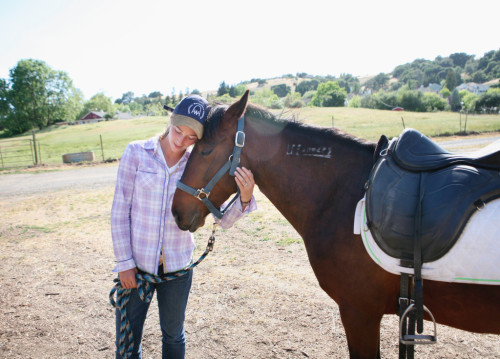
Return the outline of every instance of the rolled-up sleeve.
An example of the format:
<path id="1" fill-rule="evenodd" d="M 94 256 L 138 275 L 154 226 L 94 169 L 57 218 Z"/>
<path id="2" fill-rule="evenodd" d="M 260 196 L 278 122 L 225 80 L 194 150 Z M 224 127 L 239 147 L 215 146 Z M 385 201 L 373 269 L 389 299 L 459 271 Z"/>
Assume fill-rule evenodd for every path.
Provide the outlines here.
<path id="1" fill-rule="evenodd" d="M 119 272 L 136 267 L 132 254 L 131 239 L 131 210 L 135 179 L 137 168 L 137 160 L 134 155 L 133 147 L 129 144 L 125 150 L 121 158 L 118 170 L 114 196 L 111 212 L 111 231 L 113 244 L 113 248 L 116 259 L 116 266 L 113 271 Z"/>
<path id="2" fill-rule="evenodd" d="M 221 228 L 227 229 L 233 226 L 236 221 L 245 215 L 257 209 L 256 201 L 253 195 L 249 203 L 244 210 L 242 209 L 241 202 L 239 198 L 230 205 L 224 215 L 220 220 L 217 220 Z M 222 207 L 225 208 L 224 204 Z"/>

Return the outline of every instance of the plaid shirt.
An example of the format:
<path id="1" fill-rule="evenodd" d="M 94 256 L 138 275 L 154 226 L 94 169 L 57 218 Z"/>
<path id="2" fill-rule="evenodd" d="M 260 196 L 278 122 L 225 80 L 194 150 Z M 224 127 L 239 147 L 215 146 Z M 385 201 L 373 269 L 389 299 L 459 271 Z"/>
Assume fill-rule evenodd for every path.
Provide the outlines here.
<path id="1" fill-rule="evenodd" d="M 191 262 L 195 245 L 191 232 L 180 230 L 176 224 L 171 211 L 172 202 L 177 182 L 180 180 L 191 152 L 187 151 L 178 164 L 178 168 L 169 173 L 160 145 L 158 136 L 147 140 L 135 141 L 127 146 L 120 161 L 111 213 L 111 229 L 114 251 L 117 263 L 114 272 L 119 272 L 136 267 L 146 272 L 157 274 L 161 255 L 163 250 L 166 267 L 164 271 L 172 272 L 186 267 Z M 243 212 L 241 202 L 236 200 L 220 221 L 221 228 L 230 228 L 241 216 L 257 209 L 254 197 Z"/>

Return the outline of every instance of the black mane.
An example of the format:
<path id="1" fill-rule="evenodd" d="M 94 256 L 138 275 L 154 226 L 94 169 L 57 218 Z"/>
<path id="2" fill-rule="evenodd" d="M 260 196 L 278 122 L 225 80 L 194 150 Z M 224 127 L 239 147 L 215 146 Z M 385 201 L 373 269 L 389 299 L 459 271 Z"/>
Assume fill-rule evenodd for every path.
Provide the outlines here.
<path id="1" fill-rule="evenodd" d="M 361 144 L 367 144 L 374 145 L 372 142 L 361 139 L 344 132 L 338 129 L 334 128 L 321 127 L 307 124 L 297 120 L 295 117 L 285 118 L 278 117 L 269 111 L 253 104 L 248 104 L 246 111 L 246 114 L 253 119 L 264 121 L 269 124 L 289 129 L 292 131 L 298 131 L 308 136 L 321 137 L 326 139 L 331 139 L 334 137 L 357 142 Z M 211 107 L 205 124 L 204 133 L 204 139 L 208 141 L 214 138 L 222 120 L 225 112 L 229 106 L 219 104 Z"/>

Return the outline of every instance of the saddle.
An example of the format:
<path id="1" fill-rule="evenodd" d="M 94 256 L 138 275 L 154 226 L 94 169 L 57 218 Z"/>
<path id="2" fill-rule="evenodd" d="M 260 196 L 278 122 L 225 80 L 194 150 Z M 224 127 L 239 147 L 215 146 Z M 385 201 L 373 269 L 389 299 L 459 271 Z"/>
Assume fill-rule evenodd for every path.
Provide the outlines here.
<path id="1" fill-rule="evenodd" d="M 421 244 L 422 262 L 431 262 L 440 258 L 449 251 L 459 237 L 468 220 L 475 211 L 482 208 L 487 202 L 500 197 L 500 142 L 491 145 L 477 152 L 467 155 L 450 153 L 416 130 L 407 128 L 399 137 L 388 142 L 384 135 L 379 143 L 377 151 L 380 155 L 373 168 L 366 186 L 366 205 L 368 226 L 375 240 L 382 250 L 392 257 L 402 259 L 402 266 L 413 267 L 415 237 L 418 233 Z"/>
<path id="2" fill-rule="evenodd" d="M 469 155 L 450 153 L 414 129 L 406 129 L 400 136 L 389 141 L 384 135 L 380 139 L 375 152 L 375 164 L 366 183 L 366 209 L 367 225 L 377 245 L 389 256 L 399 259 L 402 267 L 413 268 L 413 275 L 401 274 L 400 294 L 398 299 L 400 322 L 400 357 L 407 354 L 410 358 L 414 344 L 431 344 L 436 342 L 436 323 L 432 314 L 423 304 L 422 263 L 435 261 L 445 255 L 455 244 L 472 214 L 484 207 L 488 202 L 500 197 L 500 141 Z M 428 313 L 434 323 L 434 335 L 422 335 L 424 311 Z M 415 336 L 415 326 L 419 334 Z"/>

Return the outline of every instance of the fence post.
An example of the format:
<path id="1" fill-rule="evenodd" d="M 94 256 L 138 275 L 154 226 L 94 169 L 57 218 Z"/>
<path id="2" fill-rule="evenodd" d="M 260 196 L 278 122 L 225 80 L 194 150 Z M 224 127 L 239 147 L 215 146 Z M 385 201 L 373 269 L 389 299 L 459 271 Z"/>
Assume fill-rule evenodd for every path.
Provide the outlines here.
<path id="1" fill-rule="evenodd" d="M 100 133 L 100 137 L 101 149 L 103 162 L 105 161 L 104 157 L 103 146 L 102 136 Z"/>
<path id="2" fill-rule="evenodd" d="M 42 157 L 40 145 L 40 142 L 38 142 L 38 149 L 39 161 L 42 166 Z"/>
<path id="3" fill-rule="evenodd" d="M 401 118 L 403 127 L 405 130 L 405 125 L 403 116 Z"/>
<path id="4" fill-rule="evenodd" d="M 36 138 L 35 133 L 36 132 L 32 131 L 33 143 L 34 154 L 35 160 L 35 166 L 38 165 L 38 160 L 36 144 Z"/>

